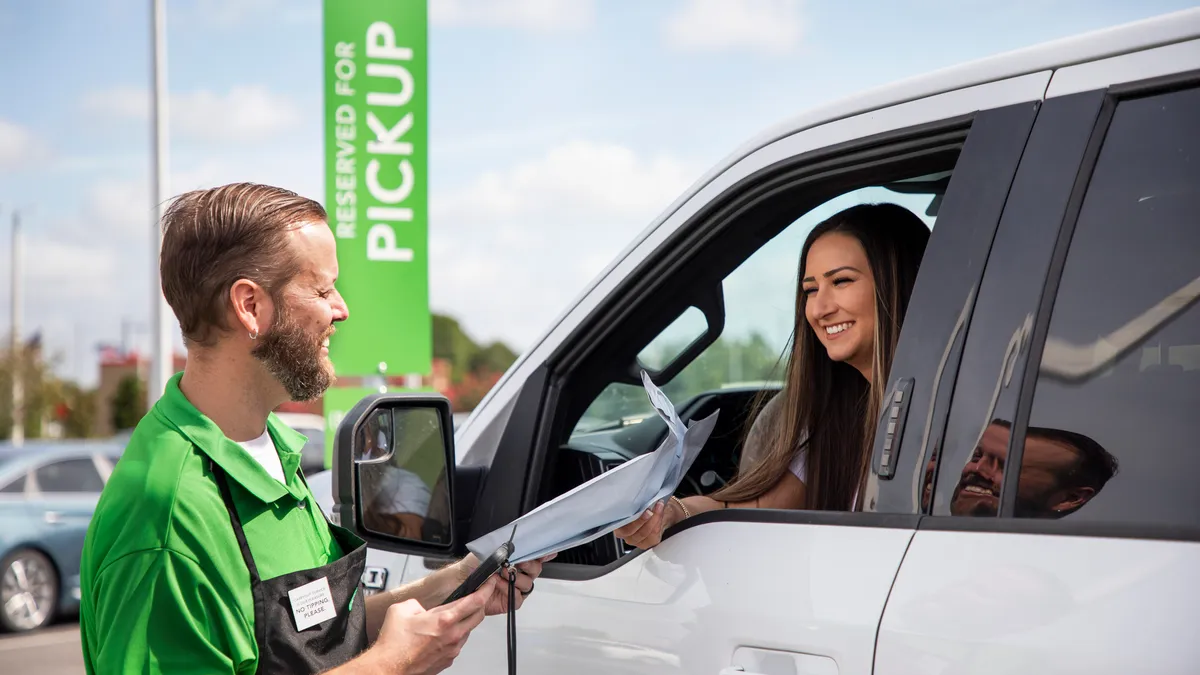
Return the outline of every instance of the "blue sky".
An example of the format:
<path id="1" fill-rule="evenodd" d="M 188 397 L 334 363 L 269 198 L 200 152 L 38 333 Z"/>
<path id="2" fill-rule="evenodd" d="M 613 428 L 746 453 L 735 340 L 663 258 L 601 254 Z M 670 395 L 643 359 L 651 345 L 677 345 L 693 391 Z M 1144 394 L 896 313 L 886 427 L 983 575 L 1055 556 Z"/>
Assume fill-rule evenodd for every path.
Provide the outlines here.
<path id="1" fill-rule="evenodd" d="M 968 60 L 1187 7 L 1187 2 L 913 0 L 909 2 L 775 0 L 430 0 L 431 301 L 435 309 L 457 315 L 472 335 L 525 347 L 629 239 L 706 169 L 762 129 L 812 106 L 868 88 Z M 3 277 L 0 326 L 8 327 L 9 214 L 15 205 L 25 211 L 27 268 L 24 326 L 42 332 L 51 351 L 61 355 L 60 373 L 89 383 L 95 380 L 96 343 L 120 341 L 124 321 L 134 346 L 145 346 L 151 282 L 148 106 L 149 0 L 0 0 L 0 224 Z M 321 12 L 320 0 L 167 0 L 172 193 L 241 179 L 278 184 L 323 200 Z"/>

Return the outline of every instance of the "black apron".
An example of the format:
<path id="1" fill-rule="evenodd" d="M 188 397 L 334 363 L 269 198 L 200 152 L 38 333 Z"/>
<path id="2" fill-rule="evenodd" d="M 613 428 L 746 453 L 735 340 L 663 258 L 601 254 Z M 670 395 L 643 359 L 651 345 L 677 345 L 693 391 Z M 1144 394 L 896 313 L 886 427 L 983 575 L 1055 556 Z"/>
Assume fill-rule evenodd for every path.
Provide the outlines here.
<path id="1" fill-rule="evenodd" d="M 367 649 L 365 598 L 360 586 L 366 560 L 367 544 L 344 528 L 327 523 L 344 554 L 340 559 L 321 567 L 299 571 L 266 580 L 260 578 L 233 501 L 224 471 L 215 462 L 210 463 L 234 529 L 245 562 L 249 570 L 254 601 L 254 631 L 259 654 L 257 672 L 267 674 L 314 675 L 344 664 Z M 337 616 L 301 631 L 297 631 L 288 591 L 326 577 Z"/>

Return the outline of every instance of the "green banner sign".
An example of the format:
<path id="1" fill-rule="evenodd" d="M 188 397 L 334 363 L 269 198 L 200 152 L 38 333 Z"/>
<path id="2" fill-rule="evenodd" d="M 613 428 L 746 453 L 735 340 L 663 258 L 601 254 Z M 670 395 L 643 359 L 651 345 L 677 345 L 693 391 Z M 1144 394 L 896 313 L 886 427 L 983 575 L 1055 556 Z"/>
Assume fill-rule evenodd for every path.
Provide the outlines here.
<path id="1" fill-rule="evenodd" d="M 427 9 L 425 0 L 324 0 L 326 204 L 338 246 L 339 274 L 338 288 L 350 307 L 350 319 L 339 327 L 329 350 L 339 376 L 430 374 L 432 342 L 428 292 L 428 178 Z"/>
<path id="2" fill-rule="evenodd" d="M 428 147 L 427 0 L 324 0 L 325 140 L 326 209 L 338 246 L 339 277 L 337 286 L 350 308 L 350 319 L 339 325 L 330 345 L 330 356 L 339 377 L 429 376 L 432 369 L 432 335 L 428 287 Z M 326 421 L 332 420 L 329 408 L 333 400 L 346 398 L 335 389 L 326 395 Z M 344 389 L 344 393 L 361 397 L 362 388 Z M 327 447 L 332 448 L 332 428 L 327 428 Z"/>

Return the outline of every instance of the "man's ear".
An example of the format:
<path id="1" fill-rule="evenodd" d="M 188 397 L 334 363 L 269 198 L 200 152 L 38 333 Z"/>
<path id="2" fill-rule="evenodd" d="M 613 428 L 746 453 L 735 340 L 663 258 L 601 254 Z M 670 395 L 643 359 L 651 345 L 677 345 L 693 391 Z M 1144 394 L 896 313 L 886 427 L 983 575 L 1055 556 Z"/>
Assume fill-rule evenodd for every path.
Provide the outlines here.
<path id="1" fill-rule="evenodd" d="M 273 311 L 273 304 L 269 295 L 259 284 L 247 279 L 240 279 L 232 285 L 230 292 L 230 300 L 233 313 L 236 322 L 232 327 L 235 331 L 240 329 L 253 339 L 269 328 L 271 318 Z"/>
<path id="2" fill-rule="evenodd" d="M 1068 513 L 1072 513 L 1080 508 L 1088 502 L 1096 493 L 1095 489 L 1091 487 L 1078 487 L 1065 490 L 1060 501 L 1053 507 L 1055 512 Z"/>

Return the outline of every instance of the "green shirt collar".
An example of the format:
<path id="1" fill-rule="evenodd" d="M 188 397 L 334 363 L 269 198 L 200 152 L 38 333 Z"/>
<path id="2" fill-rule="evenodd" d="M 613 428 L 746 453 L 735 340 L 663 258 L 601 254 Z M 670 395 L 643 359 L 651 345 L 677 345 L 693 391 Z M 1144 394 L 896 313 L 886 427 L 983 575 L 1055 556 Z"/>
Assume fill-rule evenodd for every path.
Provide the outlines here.
<path id="1" fill-rule="evenodd" d="M 296 499 L 304 498 L 305 492 L 299 482 L 297 472 L 301 459 L 301 449 L 307 440 L 305 436 L 287 426 L 272 412 L 267 418 L 267 429 L 279 454 L 287 486 L 280 483 L 272 477 L 236 442 L 229 439 L 215 423 L 197 409 L 183 394 L 178 386 L 183 374 L 178 372 L 168 381 L 164 394 L 155 405 L 155 409 L 206 455 L 223 469 L 227 475 L 264 503 L 274 502 L 289 494 Z"/>

